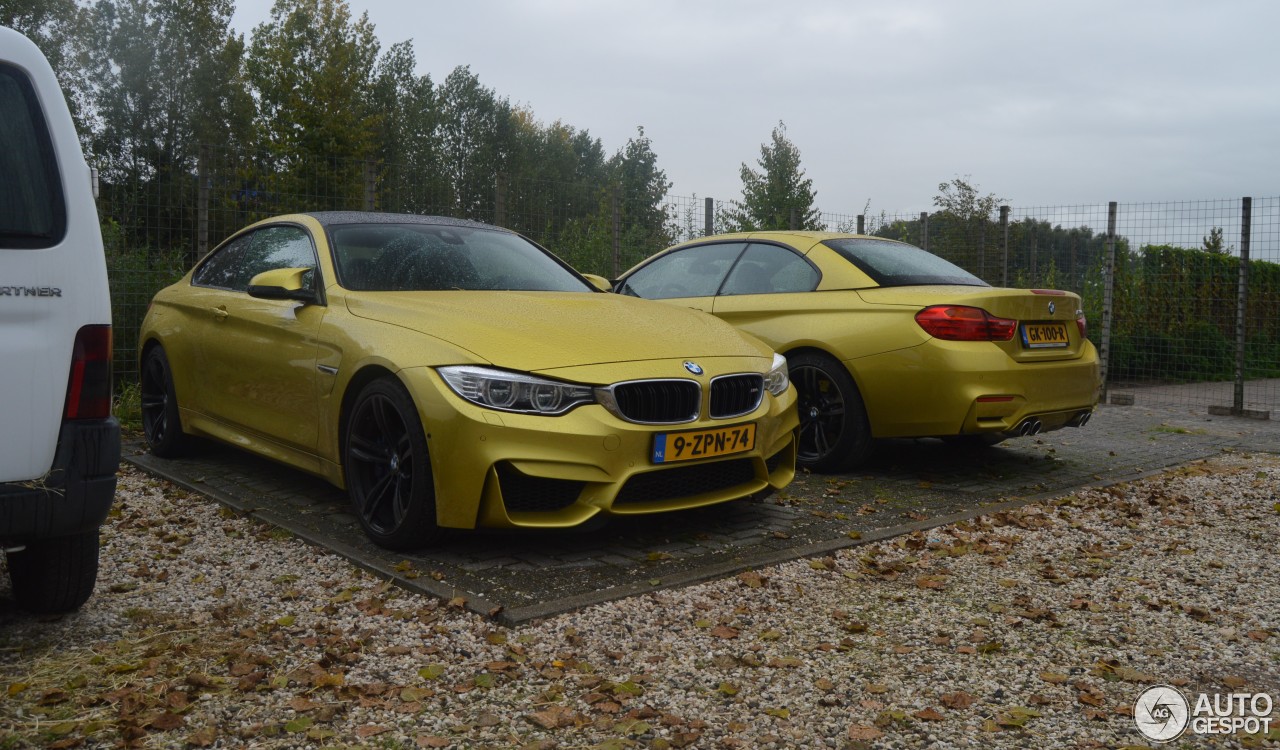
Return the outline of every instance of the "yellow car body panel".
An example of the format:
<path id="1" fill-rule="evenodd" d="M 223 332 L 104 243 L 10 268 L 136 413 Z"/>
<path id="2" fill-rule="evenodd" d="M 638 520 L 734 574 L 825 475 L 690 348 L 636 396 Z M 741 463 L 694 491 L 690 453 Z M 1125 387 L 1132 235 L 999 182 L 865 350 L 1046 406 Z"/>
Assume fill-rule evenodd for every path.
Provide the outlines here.
<path id="1" fill-rule="evenodd" d="M 582 291 L 354 291 L 340 283 L 325 222 L 301 213 L 260 222 L 227 239 L 222 249 L 262 228 L 303 228 L 315 246 L 315 276 L 323 281 L 316 303 L 256 296 L 192 283 L 201 265 L 156 295 L 140 332 L 142 356 L 159 345 L 168 357 L 182 431 L 230 443 L 344 485 L 344 425 L 355 395 L 372 380 L 392 377 L 410 393 L 426 435 L 435 490 L 437 525 L 447 527 L 501 526 L 570 527 L 599 514 L 625 515 L 697 507 L 783 487 L 794 477 L 795 389 L 774 394 L 765 389 L 757 407 L 742 416 L 712 419 L 707 401 L 713 379 L 734 374 L 768 374 L 778 361 L 768 345 L 713 318 L 687 309 L 609 294 L 584 286 Z M 621 418 L 598 403 L 586 403 L 559 415 L 506 412 L 478 405 L 457 394 L 437 369 L 441 366 L 480 366 L 599 387 L 626 381 L 673 378 L 698 383 L 704 400 L 697 420 L 676 424 L 643 424 Z M 676 464 L 653 462 L 656 434 L 753 424 L 755 440 L 750 449 Z M 674 472 L 710 476 L 707 490 L 662 489 L 654 501 L 643 493 L 652 480 L 633 478 Z M 276 269 L 254 277 L 280 294 L 297 286 L 298 272 Z M 540 508 L 516 496 L 519 492 L 555 495 L 554 507 Z"/>
<path id="2" fill-rule="evenodd" d="M 1038 419 L 1038 429 L 1051 429 L 1079 422 L 1097 403 L 1100 383 L 1097 351 L 1076 326 L 1081 300 L 1074 293 L 992 288 L 988 286 L 934 284 L 881 286 L 869 272 L 839 254 L 828 241 L 853 239 L 882 241 L 878 238 L 831 232 L 772 231 L 708 236 L 668 248 L 627 271 L 618 284 L 619 292 L 646 296 L 628 287 L 637 273 L 680 251 L 698 252 L 704 246 L 745 241 L 781 246 L 805 258 L 820 275 L 810 290 L 665 299 L 669 304 L 704 309 L 789 356 L 805 352 L 820 353 L 841 363 L 858 387 L 873 438 L 1010 433 L 1028 418 Z M 935 338 L 916 322 L 915 315 L 926 307 L 943 304 L 975 307 L 1019 323 L 1064 323 L 1068 338 L 1064 347 L 1028 348 L 1017 335 L 1006 341 L 949 341 Z"/>

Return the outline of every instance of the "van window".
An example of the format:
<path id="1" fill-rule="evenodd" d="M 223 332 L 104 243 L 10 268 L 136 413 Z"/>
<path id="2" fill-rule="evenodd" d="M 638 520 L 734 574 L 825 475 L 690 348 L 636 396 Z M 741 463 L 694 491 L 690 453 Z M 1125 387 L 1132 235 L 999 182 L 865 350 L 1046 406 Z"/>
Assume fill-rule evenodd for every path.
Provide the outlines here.
<path id="1" fill-rule="evenodd" d="M 56 160 L 43 115 L 30 82 L 22 71 L 12 66 L 0 64 L 0 248 L 45 248 L 59 244 L 66 233 L 66 213 Z"/>

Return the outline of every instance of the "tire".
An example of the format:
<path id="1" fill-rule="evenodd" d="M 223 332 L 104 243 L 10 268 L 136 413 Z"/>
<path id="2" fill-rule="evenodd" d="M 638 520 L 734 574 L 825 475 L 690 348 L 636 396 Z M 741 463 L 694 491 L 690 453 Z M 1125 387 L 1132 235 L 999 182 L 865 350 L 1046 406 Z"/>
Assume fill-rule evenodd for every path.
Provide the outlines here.
<path id="1" fill-rule="evenodd" d="M 171 458 L 183 455 L 190 444 L 188 438 L 182 429 L 174 386 L 171 367 L 162 347 L 156 346 L 149 350 L 143 361 L 140 382 L 140 402 L 144 437 L 152 454 L 164 458 Z"/>
<path id="2" fill-rule="evenodd" d="M 96 530 L 71 536 L 39 540 L 28 544 L 23 551 L 8 553 L 7 561 L 14 597 L 20 607 L 35 614 L 61 614 L 77 610 L 92 594 L 97 578 L 99 555 L 99 536 Z"/>
<path id="3" fill-rule="evenodd" d="M 346 424 L 343 461 L 347 488 L 353 511 L 370 540 L 384 548 L 401 551 L 421 548 L 437 540 L 443 534 L 436 523 L 434 480 L 424 430 L 411 397 L 399 382 L 390 378 L 382 378 L 366 385 L 354 401 Z"/>
<path id="4" fill-rule="evenodd" d="M 833 473 L 847 470 L 865 461 L 872 448 L 871 433 L 863 401 L 854 380 L 843 366 L 831 357 L 821 353 L 805 352 L 788 357 L 790 379 L 797 389 L 800 427 L 797 443 L 797 465 L 815 472 Z"/>

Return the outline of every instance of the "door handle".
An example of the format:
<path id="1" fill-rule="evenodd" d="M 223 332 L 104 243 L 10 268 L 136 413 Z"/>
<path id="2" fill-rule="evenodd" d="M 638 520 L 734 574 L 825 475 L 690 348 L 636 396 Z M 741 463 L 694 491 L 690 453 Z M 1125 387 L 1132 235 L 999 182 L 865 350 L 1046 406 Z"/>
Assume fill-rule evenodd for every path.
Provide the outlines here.
<path id="1" fill-rule="evenodd" d="M 226 319 L 229 314 L 224 305 L 213 309 L 212 312 L 214 316 L 216 321 L 222 321 Z"/>

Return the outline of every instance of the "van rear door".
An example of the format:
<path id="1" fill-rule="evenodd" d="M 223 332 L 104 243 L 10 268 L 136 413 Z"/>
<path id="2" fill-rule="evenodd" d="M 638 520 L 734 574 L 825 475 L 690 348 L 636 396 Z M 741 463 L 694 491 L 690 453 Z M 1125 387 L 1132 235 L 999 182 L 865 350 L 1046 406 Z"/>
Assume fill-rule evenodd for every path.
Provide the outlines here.
<path id="1" fill-rule="evenodd" d="M 11 29 L 0 28 L 0 187 L 0 443 L 0 482 L 37 480 L 51 469 L 65 406 L 77 332 L 86 324 L 110 325 L 110 309 L 105 262 L 89 172 L 68 109 L 52 70 L 34 44 Z"/>

